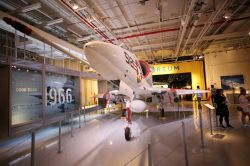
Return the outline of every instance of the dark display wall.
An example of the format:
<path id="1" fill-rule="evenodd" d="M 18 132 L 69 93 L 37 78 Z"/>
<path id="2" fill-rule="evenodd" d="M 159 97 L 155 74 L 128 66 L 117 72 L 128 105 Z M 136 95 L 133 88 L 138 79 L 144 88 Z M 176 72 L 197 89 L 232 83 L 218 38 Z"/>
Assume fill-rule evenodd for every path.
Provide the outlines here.
<path id="1" fill-rule="evenodd" d="M 42 118 L 42 76 L 41 72 L 32 70 L 16 68 L 12 68 L 11 87 L 11 114 L 12 116 L 11 120 L 11 124 L 14 125 L 25 123 Z"/>
<path id="2" fill-rule="evenodd" d="M 46 121 L 47 119 L 55 117 L 64 113 L 78 109 L 80 105 L 80 101 L 79 78 L 77 77 L 64 75 L 52 73 L 47 72 L 44 77 L 45 83 L 44 89 L 45 97 L 45 101 L 43 101 L 43 80 L 41 71 L 12 67 L 11 84 L 11 89 L 10 87 L 11 95 L 11 125 L 17 125 L 24 124 L 35 121 L 40 120 Z M 44 113 L 43 112 L 43 102 L 45 106 Z"/>

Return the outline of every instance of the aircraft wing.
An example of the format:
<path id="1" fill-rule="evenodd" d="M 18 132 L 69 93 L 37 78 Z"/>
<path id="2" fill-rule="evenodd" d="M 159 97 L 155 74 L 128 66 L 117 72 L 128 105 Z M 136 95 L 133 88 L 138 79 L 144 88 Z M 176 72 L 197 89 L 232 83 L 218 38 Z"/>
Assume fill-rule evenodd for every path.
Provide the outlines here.
<path id="1" fill-rule="evenodd" d="M 192 94 L 208 93 L 211 91 L 207 90 L 197 90 L 181 89 L 173 89 L 167 88 L 169 89 L 163 88 L 156 88 L 150 87 L 149 89 L 148 87 L 146 91 L 150 91 L 152 95 L 153 94 L 163 94 L 161 93 L 171 92 L 176 93 L 176 95 Z"/>
<path id="2" fill-rule="evenodd" d="M 181 89 L 176 89 L 176 91 L 177 95 L 190 94 L 195 94 L 208 93 L 211 91 L 207 90 L 195 90 Z"/>

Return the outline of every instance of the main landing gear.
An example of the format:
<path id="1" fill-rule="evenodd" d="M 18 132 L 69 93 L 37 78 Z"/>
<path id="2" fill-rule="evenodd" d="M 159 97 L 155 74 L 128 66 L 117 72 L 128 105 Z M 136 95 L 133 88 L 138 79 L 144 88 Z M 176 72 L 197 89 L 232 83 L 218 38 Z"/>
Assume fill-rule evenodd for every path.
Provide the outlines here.
<path id="1" fill-rule="evenodd" d="M 131 119 L 132 113 L 129 107 L 128 109 L 127 107 L 126 112 L 127 112 L 126 117 L 127 125 L 124 130 L 125 133 L 125 137 L 126 141 L 130 141 L 131 139 L 131 128 L 128 126 L 132 124 Z"/>

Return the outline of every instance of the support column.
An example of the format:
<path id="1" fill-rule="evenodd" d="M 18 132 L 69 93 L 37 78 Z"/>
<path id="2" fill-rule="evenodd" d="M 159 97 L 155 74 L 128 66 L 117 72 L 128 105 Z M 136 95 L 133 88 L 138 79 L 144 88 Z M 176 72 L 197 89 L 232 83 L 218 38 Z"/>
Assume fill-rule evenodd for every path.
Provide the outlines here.
<path id="1" fill-rule="evenodd" d="M 58 141 L 58 153 L 59 153 L 63 152 L 61 150 L 61 119 L 59 122 L 59 128 Z"/>
<path id="2" fill-rule="evenodd" d="M 201 148 L 202 148 L 206 147 L 204 145 L 204 138 L 203 131 L 202 118 L 202 112 L 201 114 L 202 109 L 198 109 L 199 111 L 199 119 L 200 127 L 201 141 Z"/>
<path id="3" fill-rule="evenodd" d="M 209 115 L 210 129 L 210 134 L 213 135 L 212 122 L 211 109 L 208 108 Z"/>
<path id="4" fill-rule="evenodd" d="M 184 147 L 185 161 L 185 166 L 189 166 L 188 157 L 187 146 L 186 139 L 185 124 L 182 120 L 182 128 L 183 142 Z"/>
<path id="5" fill-rule="evenodd" d="M 71 137 L 73 137 L 73 112 L 71 112 Z"/>
<path id="6" fill-rule="evenodd" d="M 79 107 L 79 128 L 81 128 L 81 107 Z"/>
<path id="7" fill-rule="evenodd" d="M 153 165 L 152 162 L 152 153 L 151 144 L 148 144 L 148 166 L 152 166 Z"/>

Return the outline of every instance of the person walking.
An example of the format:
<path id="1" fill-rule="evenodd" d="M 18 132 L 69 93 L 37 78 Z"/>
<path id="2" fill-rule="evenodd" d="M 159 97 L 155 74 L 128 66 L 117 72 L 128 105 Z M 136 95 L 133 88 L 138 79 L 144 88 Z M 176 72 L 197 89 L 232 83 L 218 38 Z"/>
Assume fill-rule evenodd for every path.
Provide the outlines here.
<path id="1" fill-rule="evenodd" d="M 246 127 L 250 126 L 250 124 L 248 126 L 246 123 L 246 118 L 248 115 L 249 120 L 249 124 L 250 122 L 250 110 L 248 104 L 250 100 L 250 96 L 248 96 L 246 95 L 246 91 L 243 87 L 240 91 L 239 100 L 239 102 L 242 114 L 242 118 L 241 118 L 243 126 Z"/>
<path id="2" fill-rule="evenodd" d="M 229 120 L 229 112 L 227 104 L 226 98 L 223 93 L 223 89 L 217 89 L 217 91 L 214 100 L 215 98 L 215 102 L 217 106 L 216 111 L 217 115 L 221 116 L 219 117 L 220 127 L 225 128 L 225 126 L 223 124 L 223 119 L 225 120 L 227 127 L 234 128 L 230 125 Z"/>

